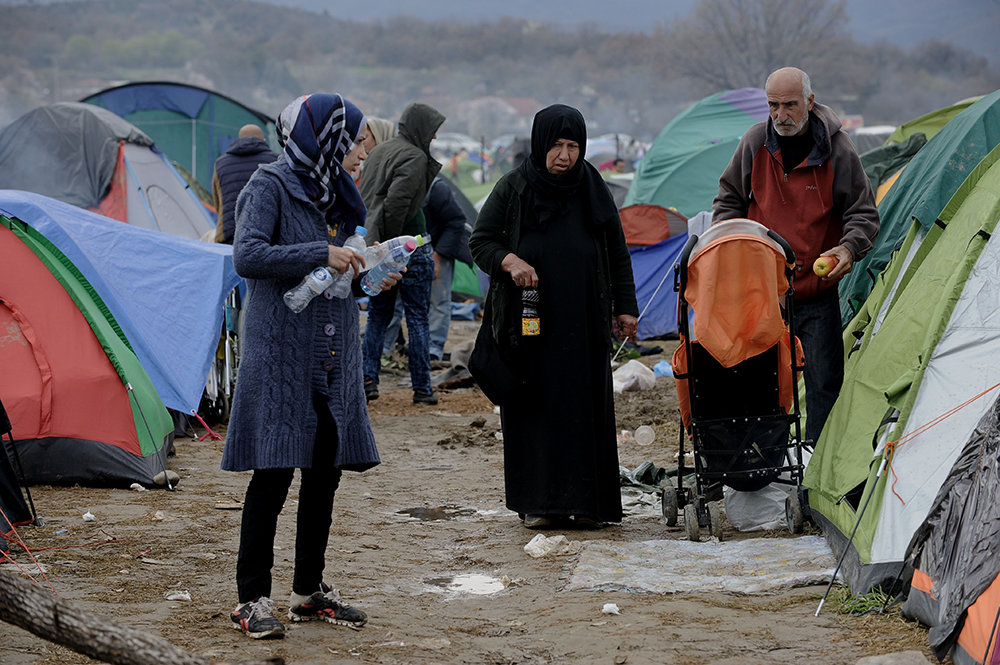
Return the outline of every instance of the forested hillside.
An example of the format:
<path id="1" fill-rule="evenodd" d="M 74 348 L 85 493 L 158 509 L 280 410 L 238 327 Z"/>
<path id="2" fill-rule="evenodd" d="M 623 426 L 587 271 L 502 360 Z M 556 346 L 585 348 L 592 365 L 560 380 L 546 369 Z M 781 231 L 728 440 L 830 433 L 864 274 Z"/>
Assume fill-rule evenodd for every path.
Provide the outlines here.
<path id="1" fill-rule="evenodd" d="M 787 3 L 800 9 L 794 16 L 747 16 L 745 21 L 724 23 L 723 0 L 703 0 L 692 17 L 642 33 L 605 33 L 592 28 L 566 30 L 512 18 L 483 24 L 431 22 L 408 18 L 363 22 L 251 1 L 137 0 L 97 0 L 39 5 L 0 6 L 0 18 L 8 30 L 0 44 L 0 124 L 40 104 L 80 98 L 105 87 L 130 80 L 176 80 L 215 89 L 272 115 L 297 94 L 321 90 L 344 92 L 370 113 L 394 118 L 408 101 L 421 98 L 449 113 L 462 102 L 481 97 L 526 98 L 545 103 L 559 101 L 579 106 L 598 132 L 619 131 L 650 139 L 680 110 L 693 101 L 727 87 L 762 86 L 762 72 L 791 62 L 810 70 L 818 97 L 844 113 L 864 114 L 868 123 L 898 123 L 956 100 L 1000 88 L 1000 72 L 981 57 L 941 42 L 924 42 L 908 51 L 884 43 L 864 47 L 848 37 L 841 4 L 821 0 Z M 446 129 L 465 132 L 475 120 L 452 113 Z M 777 48 L 757 26 L 775 27 L 788 37 Z M 476 132 L 497 135 L 508 129 L 482 121 Z"/>

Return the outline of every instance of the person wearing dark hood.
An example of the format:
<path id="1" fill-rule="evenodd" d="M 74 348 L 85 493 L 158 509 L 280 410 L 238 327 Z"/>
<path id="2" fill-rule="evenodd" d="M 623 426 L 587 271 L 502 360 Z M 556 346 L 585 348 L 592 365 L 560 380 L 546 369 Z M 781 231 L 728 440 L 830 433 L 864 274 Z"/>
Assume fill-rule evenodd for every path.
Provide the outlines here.
<path id="1" fill-rule="evenodd" d="M 212 181 L 213 202 L 218 216 L 218 221 L 214 240 L 219 243 L 232 244 L 235 227 L 235 207 L 239 194 L 259 165 L 275 161 L 278 155 L 272 151 L 265 141 L 262 129 L 256 124 L 246 124 L 239 130 L 238 137 L 215 162 Z"/>
<path id="2" fill-rule="evenodd" d="M 366 155 L 363 143 L 366 126 L 362 112 L 338 94 L 314 94 L 296 99 L 279 115 L 278 130 L 283 152 L 276 162 L 259 167 L 237 199 L 233 260 L 236 271 L 248 281 L 242 358 L 221 465 L 227 471 L 252 471 L 243 507 L 236 571 L 238 606 L 229 614 L 233 627 L 256 639 L 284 636 L 284 626 L 275 616 L 271 591 L 276 527 L 296 469 L 301 470 L 296 519 L 294 565 L 288 616 L 293 621 L 321 620 L 360 628 L 366 621 L 366 614 L 344 603 L 338 592 L 323 580 L 334 496 L 344 470 L 363 471 L 380 463 L 363 394 L 360 360 L 359 310 L 355 298 L 335 298 L 328 289 L 297 313 L 286 306 L 282 296 L 319 265 L 341 274 L 361 271 L 364 260 L 343 243 L 365 219 L 365 207 L 350 173 Z M 393 272 L 380 286 L 390 288 L 401 275 Z"/>
<path id="3" fill-rule="evenodd" d="M 620 522 L 622 517 L 612 379 L 610 330 L 623 340 L 636 334 L 638 309 L 629 253 L 615 203 L 598 170 L 584 159 L 587 138 L 584 118 L 577 109 L 557 104 L 539 111 L 533 121 L 529 159 L 500 179 L 483 206 L 469 243 L 474 260 L 490 277 L 487 307 L 491 316 L 483 321 L 520 381 L 518 389 L 501 400 L 506 506 L 521 515 L 527 528 L 577 527 L 598 529 L 603 523 Z"/>
<path id="4" fill-rule="evenodd" d="M 361 193 L 369 209 L 366 240 L 369 245 L 403 235 L 421 236 L 427 233 L 422 207 L 426 194 L 442 165 L 430 155 L 430 144 L 446 118 L 431 106 L 416 102 L 408 105 L 401 115 L 396 136 L 374 147 L 365 165 L 360 184 Z M 386 330 L 393 317 L 397 296 L 402 297 L 409 338 L 408 357 L 414 404 L 436 405 L 438 398 L 431 388 L 428 319 L 434 268 L 431 245 L 425 244 L 414 252 L 398 287 L 370 297 L 364 339 L 364 387 L 367 400 L 377 399 L 382 352 Z"/>
<path id="5" fill-rule="evenodd" d="M 827 106 L 817 103 L 807 73 L 795 67 L 783 67 L 771 73 L 764 84 L 770 118 L 745 131 L 732 159 L 720 179 L 718 194 L 713 203 L 713 223 L 736 218 L 749 218 L 780 234 L 791 246 L 797 259 L 794 286 L 795 327 L 805 358 L 806 441 L 815 445 L 839 394 L 844 374 L 842 331 L 837 283 L 872 247 L 881 223 L 871 186 L 855 147 L 836 114 Z M 836 263 L 823 277 L 814 273 L 813 264 L 821 256 Z"/>

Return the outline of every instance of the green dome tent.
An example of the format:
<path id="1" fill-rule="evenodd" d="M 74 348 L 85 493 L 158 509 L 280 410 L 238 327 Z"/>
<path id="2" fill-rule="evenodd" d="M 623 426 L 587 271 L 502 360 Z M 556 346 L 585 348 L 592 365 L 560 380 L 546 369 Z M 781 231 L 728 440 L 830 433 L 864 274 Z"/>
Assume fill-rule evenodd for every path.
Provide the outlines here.
<path id="1" fill-rule="evenodd" d="M 994 361 L 1000 351 L 1000 312 L 995 305 L 1000 289 L 1000 241 L 994 233 L 1000 216 L 1000 145 L 974 165 L 954 164 L 964 176 L 949 201 L 934 216 L 936 223 L 928 227 L 915 215 L 900 249 L 845 332 L 845 381 L 807 468 L 803 483 L 808 489 L 808 501 L 836 555 L 845 555 L 844 576 L 852 591 L 864 593 L 874 585 L 890 583 L 900 572 L 908 542 L 921 524 L 957 456 L 1000 386 L 1000 366 Z M 894 422 L 883 420 L 892 409 L 899 411 Z M 908 185 L 924 191 L 924 182 L 916 181 Z"/>
<path id="2" fill-rule="evenodd" d="M 747 129 L 768 117 L 767 99 L 763 90 L 754 87 L 716 93 L 699 101 L 681 113 L 668 123 L 653 142 L 639 164 L 623 206 L 638 204 L 654 204 L 668 209 L 674 208 L 687 219 L 702 211 L 710 210 L 718 189 L 719 179 L 732 157 L 740 138 Z"/>

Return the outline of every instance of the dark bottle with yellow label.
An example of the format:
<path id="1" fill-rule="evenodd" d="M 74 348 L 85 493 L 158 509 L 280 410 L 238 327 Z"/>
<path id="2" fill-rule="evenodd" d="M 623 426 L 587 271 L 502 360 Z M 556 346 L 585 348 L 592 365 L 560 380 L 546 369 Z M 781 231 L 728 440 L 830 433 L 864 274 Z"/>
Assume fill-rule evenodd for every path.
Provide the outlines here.
<path id="1" fill-rule="evenodd" d="M 522 291 L 522 303 L 521 336 L 537 336 L 541 333 L 539 313 L 538 311 L 539 307 L 540 295 L 538 289 L 527 288 Z"/>

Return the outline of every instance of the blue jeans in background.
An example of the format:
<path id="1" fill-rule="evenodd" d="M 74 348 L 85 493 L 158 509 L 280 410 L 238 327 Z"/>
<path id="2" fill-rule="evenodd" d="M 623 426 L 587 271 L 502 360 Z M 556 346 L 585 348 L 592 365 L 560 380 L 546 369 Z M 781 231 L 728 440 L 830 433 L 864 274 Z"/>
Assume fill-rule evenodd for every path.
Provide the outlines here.
<path id="1" fill-rule="evenodd" d="M 804 303 L 796 302 L 794 308 L 795 333 L 802 345 L 805 363 L 804 378 L 806 393 L 806 416 L 805 439 L 814 445 L 818 440 L 828 416 L 839 394 L 844 374 L 843 346 L 840 309 L 837 288 L 831 288 L 824 293 Z"/>
<path id="2" fill-rule="evenodd" d="M 411 257 L 401 281 L 393 288 L 370 298 L 367 313 L 367 319 L 363 347 L 363 370 L 365 382 L 378 384 L 381 365 L 381 356 L 385 341 L 386 331 L 393 316 L 398 296 L 402 301 L 409 335 L 408 346 L 408 361 L 413 391 L 431 393 L 428 320 L 431 286 L 434 271 L 430 245 L 425 245 L 417 249 Z"/>
<path id="3" fill-rule="evenodd" d="M 452 289 L 454 277 L 454 260 L 450 258 L 440 257 L 437 277 L 433 281 L 431 286 L 430 305 L 428 320 L 429 324 L 429 355 L 431 360 L 442 360 L 444 356 L 444 348 L 448 336 L 452 314 Z M 384 354 L 390 354 L 398 336 L 404 314 L 402 301 L 397 299 L 393 317 L 386 330 L 383 349 Z"/>
<path id="4" fill-rule="evenodd" d="M 454 275 L 454 259 L 440 256 L 437 277 L 433 280 L 431 290 L 429 318 L 429 352 L 432 359 L 441 360 L 444 356 L 444 347 L 448 336 L 452 311 L 452 290 Z"/>

